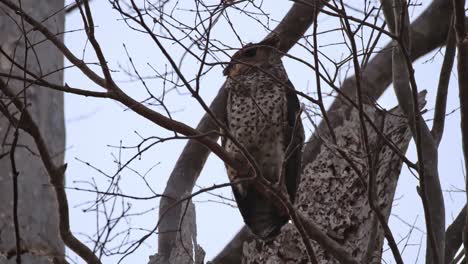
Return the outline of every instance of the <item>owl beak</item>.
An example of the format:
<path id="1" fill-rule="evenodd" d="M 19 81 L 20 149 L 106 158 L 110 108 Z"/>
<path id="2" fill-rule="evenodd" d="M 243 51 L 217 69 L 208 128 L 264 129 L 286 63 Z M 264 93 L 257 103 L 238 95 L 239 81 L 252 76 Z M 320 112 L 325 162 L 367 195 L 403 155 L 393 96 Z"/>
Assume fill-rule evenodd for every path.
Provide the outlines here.
<path id="1" fill-rule="evenodd" d="M 228 63 L 230 64 L 223 70 L 223 75 L 225 76 L 229 75 L 230 72 L 234 65 L 232 63 Z"/>
<path id="2" fill-rule="evenodd" d="M 229 76 L 230 78 L 234 78 L 239 75 L 245 72 L 247 67 L 244 66 L 244 65 L 236 63 L 231 63 L 229 66 L 224 69 L 223 73 L 225 76 Z"/>

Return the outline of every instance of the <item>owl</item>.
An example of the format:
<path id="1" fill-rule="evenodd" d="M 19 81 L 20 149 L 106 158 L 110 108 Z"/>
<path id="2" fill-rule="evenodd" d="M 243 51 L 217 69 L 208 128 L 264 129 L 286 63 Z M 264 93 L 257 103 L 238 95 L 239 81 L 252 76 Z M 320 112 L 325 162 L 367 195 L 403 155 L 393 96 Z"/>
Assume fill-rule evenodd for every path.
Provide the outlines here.
<path id="1" fill-rule="evenodd" d="M 304 133 L 300 115 L 300 104 L 294 88 L 288 77 L 281 60 L 282 55 L 278 49 L 280 42 L 278 37 L 274 36 L 256 44 L 248 44 L 233 55 L 229 64 L 222 73 L 227 76 L 226 87 L 228 94 L 226 109 L 225 125 L 234 139 L 222 137 L 222 144 L 225 150 L 237 159 L 242 159 L 246 162 L 244 155 L 234 143 L 236 141 L 244 147 L 254 159 L 264 178 L 286 191 L 291 202 L 294 202 L 297 188 L 300 180 L 302 148 L 304 140 Z M 283 225 L 289 220 L 289 216 L 283 208 L 264 193 L 254 179 L 236 184 L 232 184 L 233 193 L 241 214 L 246 224 L 255 235 L 264 240 L 268 240 L 278 235 Z M 244 178 L 254 176 L 239 173 L 233 168 L 226 166 L 228 175 L 231 182 Z"/>

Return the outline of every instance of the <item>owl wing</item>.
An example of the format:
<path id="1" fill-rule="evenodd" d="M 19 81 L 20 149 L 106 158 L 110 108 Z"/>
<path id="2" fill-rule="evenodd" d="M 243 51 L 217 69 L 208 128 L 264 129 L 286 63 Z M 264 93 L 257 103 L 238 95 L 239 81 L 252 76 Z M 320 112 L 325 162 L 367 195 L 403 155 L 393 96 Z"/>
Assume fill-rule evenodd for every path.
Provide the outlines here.
<path id="1" fill-rule="evenodd" d="M 237 205 L 246 225 L 248 226 L 252 233 L 262 239 L 269 239 L 274 237 L 279 233 L 281 228 L 288 220 L 288 216 L 280 212 L 275 204 L 274 204 L 258 189 L 254 183 L 245 182 L 240 184 L 232 185 L 232 189 Z M 228 99 L 226 105 L 226 114 L 224 120 L 227 129 L 233 129 L 230 126 L 230 116 L 229 112 L 231 109 L 231 91 L 228 90 Z M 238 178 L 237 172 L 231 169 L 226 165 L 228 175 L 231 180 Z M 221 142 L 223 146 L 226 150 L 229 140 L 222 136 Z"/>
<path id="2" fill-rule="evenodd" d="M 300 103 L 294 87 L 292 83 L 288 79 L 288 84 L 291 89 L 287 89 L 286 93 L 287 103 L 287 124 L 284 129 L 284 140 L 285 148 L 287 151 L 286 155 L 287 160 L 285 166 L 285 182 L 288 193 L 292 202 L 294 203 L 297 188 L 300 182 L 301 171 L 302 149 L 305 137 L 302 121 L 300 117 Z"/>

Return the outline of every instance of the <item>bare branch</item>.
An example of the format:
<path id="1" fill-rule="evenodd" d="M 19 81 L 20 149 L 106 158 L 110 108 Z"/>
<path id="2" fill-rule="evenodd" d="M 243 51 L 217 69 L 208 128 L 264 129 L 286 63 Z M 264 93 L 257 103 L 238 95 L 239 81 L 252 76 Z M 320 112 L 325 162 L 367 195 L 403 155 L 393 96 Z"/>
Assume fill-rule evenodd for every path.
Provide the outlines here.
<path id="1" fill-rule="evenodd" d="M 16 165 L 15 156 L 15 152 L 17 145 L 19 136 L 18 129 L 17 125 L 15 128 L 14 137 L 10 151 L 10 158 L 12 170 L 13 184 L 13 209 L 14 227 L 15 231 L 16 261 L 17 264 L 21 264 L 21 257 L 22 253 L 21 246 L 21 239 L 19 227 L 18 214 L 18 181 L 19 173 Z"/>
<path id="2" fill-rule="evenodd" d="M 51 184 L 53 185 L 57 198 L 59 214 L 59 226 L 61 237 L 67 246 L 76 253 L 88 263 L 93 264 L 100 264 L 101 262 L 93 252 L 85 245 L 74 236 L 70 230 L 70 224 L 68 202 L 66 193 L 64 187 L 64 175 L 66 168 L 66 164 L 58 167 L 54 164 L 53 159 L 43 138 L 36 124 L 33 120 L 30 114 L 23 104 L 8 88 L 5 82 L 0 79 L 0 90 L 13 102 L 17 109 L 22 109 L 21 119 L 17 120 L 6 111 L 2 111 L 2 113 L 9 117 L 10 122 L 13 122 L 13 124 L 30 135 L 34 139 L 42 161 L 49 175 Z"/>
<path id="3" fill-rule="evenodd" d="M 420 194 L 423 205 L 428 236 L 427 239 L 427 249 L 426 259 L 427 263 L 443 263 L 445 236 L 445 213 L 443 197 L 439 179 L 437 166 L 438 166 L 437 146 L 425 122 L 419 112 L 419 108 L 417 98 L 417 87 L 411 62 L 409 53 L 410 35 L 408 30 L 409 18 L 407 6 L 407 2 L 403 0 L 396 0 L 392 3 L 387 1 L 381 1 L 386 19 L 392 32 L 398 36 L 398 40 L 393 40 L 394 46 L 392 52 L 392 56 L 393 82 L 396 95 L 400 106 L 407 117 L 408 123 L 416 142 L 419 170 L 418 168 L 421 192 Z"/>
<path id="4" fill-rule="evenodd" d="M 449 27 L 449 32 L 447 37 L 445 54 L 440 74 L 438 87 L 437 90 L 436 104 L 435 109 L 433 126 L 431 132 L 437 145 L 439 145 L 443 134 L 445 122 L 446 108 L 448 89 L 449 84 L 455 57 L 456 46 L 454 29 L 451 23 Z"/>
<path id="5" fill-rule="evenodd" d="M 137 113 L 163 128 L 194 138 L 212 151 L 233 168 L 246 169 L 241 165 L 232 157 L 219 145 L 213 140 L 191 127 L 181 122 L 172 119 L 152 110 L 139 102 L 135 100 L 122 91 L 112 79 L 103 54 L 97 41 L 93 41 L 93 46 L 97 55 L 102 63 L 101 68 L 106 78 L 102 78 L 98 75 L 79 59 L 64 45 L 62 41 L 53 34 L 39 22 L 26 13 L 19 7 L 9 0 L 0 0 L 0 3 L 4 4 L 9 8 L 24 17 L 25 21 L 35 27 L 61 51 L 67 59 L 68 59 L 75 65 L 88 77 L 98 85 L 107 90 L 109 97 L 123 104 Z M 92 24 L 92 18 L 90 12 L 87 13 L 88 23 Z M 88 37 L 93 38 L 93 30 L 89 28 Z M 208 113 L 212 116 L 211 110 L 205 107 Z M 255 164 L 249 163 L 253 166 Z"/>
<path id="6" fill-rule="evenodd" d="M 80 5 L 81 5 L 84 3 L 80 0 L 79 1 L 75 1 L 77 2 L 70 4 L 67 8 L 66 6 L 65 12 L 68 14 L 72 13 L 77 10 L 79 9 Z"/>

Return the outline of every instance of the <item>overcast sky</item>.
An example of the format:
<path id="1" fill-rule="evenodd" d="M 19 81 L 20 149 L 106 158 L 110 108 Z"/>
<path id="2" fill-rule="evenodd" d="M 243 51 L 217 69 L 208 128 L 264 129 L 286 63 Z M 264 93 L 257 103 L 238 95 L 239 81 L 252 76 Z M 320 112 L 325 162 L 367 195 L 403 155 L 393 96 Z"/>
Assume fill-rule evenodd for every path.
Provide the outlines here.
<path id="1" fill-rule="evenodd" d="M 141 142 L 141 137 L 170 136 L 170 133 L 110 100 L 96 99 L 66 94 L 65 99 L 65 110 L 67 130 L 67 186 L 88 189 L 92 187 L 85 182 L 95 181 L 101 188 L 107 188 L 108 180 L 100 172 L 82 162 L 88 162 L 93 166 L 110 175 L 114 174 L 119 165 L 115 162 L 120 156 L 123 163 L 136 153 L 135 149 L 121 150 L 113 146 L 135 146 Z M 125 45 L 141 76 L 154 76 L 153 68 L 163 73 L 170 66 L 148 36 L 131 30 L 106 0 L 92 1 L 92 9 L 96 26 L 96 36 L 114 72 L 114 77 L 125 90 L 136 99 L 143 99 L 148 95 L 142 83 L 131 81 L 125 70 L 132 70 L 124 46 Z M 148 196 L 153 194 L 134 170 L 146 175 L 146 179 L 155 193 L 161 193 L 178 156 L 186 142 L 181 140 L 159 144 L 144 154 L 121 173 L 121 186 L 125 194 L 137 196 Z M 244 223 L 237 209 L 222 203 L 220 199 L 210 195 L 202 195 L 195 198 L 198 230 L 198 242 L 206 251 L 208 260 L 217 254 Z M 406 237 L 411 228 L 407 223 L 421 229 L 413 229 L 409 244 L 402 255 L 408 263 L 414 263 L 419 242 L 425 240 L 422 205 L 416 191 L 417 181 L 406 168 L 402 170 L 390 223 L 397 241 Z M 464 186 L 464 175 L 459 126 L 458 94 L 454 72 L 449 92 L 448 111 L 455 110 L 446 120 L 446 129 L 439 151 L 439 171 L 444 191 L 455 190 Z M 96 231 L 96 215 L 92 212 L 85 212 L 86 202 L 93 201 L 95 196 L 89 192 L 69 190 L 72 231 L 85 240 Z M 420 89 L 428 89 L 428 112 L 424 118 L 432 119 L 436 87 L 443 53 L 443 49 L 420 59 L 415 65 L 417 81 Z M 194 99 L 182 89 L 167 93 L 166 101 L 175 119 L 195 127 L 204 112 Z M 121 230 L 132 225 L 132 239 L 144 234 L 141 229 L 152 229 L 158 220 L 158 199 L 147 201 L 131 201 L 133 213 L 151 210 L 145 215 L 132 217 L 130 222 L 120 224 Z M 234 10 L 230 10 L 229 15 L 243 42 L 258 42 L 268 33 L 258 22 L 245 16 Z M 299 63 L 284 58 L 284 64 L 292 82 L 298 90 L 313 93 L 315 80 L 311 71 Z M 196 185 L 204 187 L 227 182 L 224 166 L 219 159 L 211 155 Z M 83 56 L 88 63 L 97 61 L 82 30 L 65 34 L 65 43 L 77 56 Z M 207 103 L 211 102 L 224 80 L 221 66 L 217 66 L 201 80 L 201 94 Z M 337 60 L 348 54 L 343 45 L 328 45 L 341 41 L 341 34 L 331 32 L 319 36 L 320 51 Z M 291 1 L 279 0 L 275 1 L 263 1 L 263 8 L 271 19 L 261 18 L 273 28 L 291 6 Z M 149 256 L 157 251 L 157 238 L 155 234 L 132 255 L 126 258 L 122 263 L 146 263 Z M 465 202 L 464 192 L 445 192 L 447 223 L 451 222 Z M 239 42 L 222 18 L 212 33 L 212 38 L 239 48 Z M 65 82 L 74 87 L 99 90 L 96 86 L 75 69 L 65 70 Z M 75 30 L 84 28 L 78 11 L 67 16 L 66 30 Z M 188 57 L 182 66 L 182 71 L 190 79 L 195 76 L 198 65 L 195 59 Z M 339 20 L 321 15 L 319 19 L 319 31 L 336 28 Z M 388 90 L 379 102 L 383 107 L 392 108 L 396 103 L 392 88 Z M 193 24 L 193 13 L 180 8 L 173 11 L 176 17 L 189 24 Z M 168 41 L 164 41 L 169 53 L 179 59 L 183 52 L 179 46 Z M 147 80 L 148 85 L 154 94 L 160 94 L 165 86 L 160 80 Z M 290 53 L 312 62 L 311 55 L 296 46 Z M 429 1 L 418 1 L 422 3 L 411 9 L 412 21 L 423 10 Z M 227 197 L 232 197 L 230 187 L 215 191 Z M 407 152 L 410 158 L 415 161 L 414 143 Z M 312 125 L 306 122 L 306 134 L 311 135 Z M 185 1 L 180 7 L 190 8 L 193 1 Z M 116 258 L 104 258 L 104 263 L 114 263 Z M 362 1 L 347 1 L 359 7 Z M 226 56 L 218 54 L 221 60 L 228 60 Z M 391 254 L 385 258 L 392 262 Z M 424 263 L 421 256 L 417 263 Z M 387 42 L 382 39 L 380 47 Z M 347 77 L 345 72 L 340 76 Z M 159 112 L 163 109 L 155 107 Z"/>

